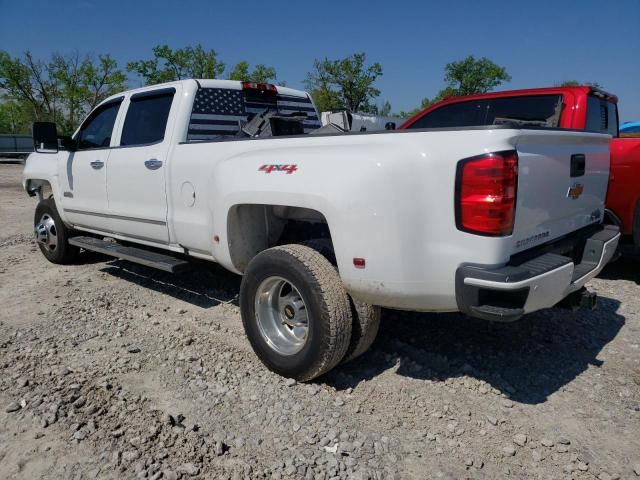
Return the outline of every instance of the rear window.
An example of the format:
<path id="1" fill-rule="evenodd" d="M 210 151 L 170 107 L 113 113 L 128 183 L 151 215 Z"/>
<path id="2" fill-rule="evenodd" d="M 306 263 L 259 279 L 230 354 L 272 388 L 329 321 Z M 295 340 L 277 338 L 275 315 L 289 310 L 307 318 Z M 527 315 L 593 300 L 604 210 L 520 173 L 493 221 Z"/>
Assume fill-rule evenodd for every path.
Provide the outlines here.
<path id="1" fill-rule="evenodd" d="M 280 94 L 261 94 L 247 90 L 241 90 L 221 88 L 199 88 L 196 94 L 189 124 L 187 141 L 202 140 L 219 140 L 236 136 L 240 130 L 240 126 L 251 120 L 255 114 L 267 111 L 274 111 L 280 114 L 291 114 L 297 112 L 305 112 L 307 117 L 303 124 L 305 134 L 321 126 L 318 115 L 310 99 L 305 96 L 296 96 Z"/>
<path id="2" fill-rule="evenodd" d="M 615 103 L 606 100 L 589 94 L 587 104 L 587 117 L 585 129 L 589 131 L 607 134 L 614 136 L 618 136 L 618 126 L 617 109 Z"/>
<path id="3" fill-rule="evenodd" d="M 435 110 L 416 121 L 408 128 L 443 128 L 473 126 L 500 125 L 535 126 L 554 128 L 558 127 L 563 104 L 561 95 L 535 95 L 531 96 L 509 97 L 477 100 L 446 105 Z"/>

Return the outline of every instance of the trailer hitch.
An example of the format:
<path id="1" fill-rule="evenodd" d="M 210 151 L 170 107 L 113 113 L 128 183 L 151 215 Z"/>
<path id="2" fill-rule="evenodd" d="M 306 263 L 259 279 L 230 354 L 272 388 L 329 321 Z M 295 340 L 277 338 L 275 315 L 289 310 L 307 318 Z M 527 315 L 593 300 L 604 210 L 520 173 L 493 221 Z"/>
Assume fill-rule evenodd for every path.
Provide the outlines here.
<path id="1" fill-rule="evenodd" d="M 557 307 L 569 309 L 575 311 L 582 308 L 593 310 L 597 307 L 597 294 L 588 290 L 584 287 L 582 288 L 570 294 L 557 304 Z"/>

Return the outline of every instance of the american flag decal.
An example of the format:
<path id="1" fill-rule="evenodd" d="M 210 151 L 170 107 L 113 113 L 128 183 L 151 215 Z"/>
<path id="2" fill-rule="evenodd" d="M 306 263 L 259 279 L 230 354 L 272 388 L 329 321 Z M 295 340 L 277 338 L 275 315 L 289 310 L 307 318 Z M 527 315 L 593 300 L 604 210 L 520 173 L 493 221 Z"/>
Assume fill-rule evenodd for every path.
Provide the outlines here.
<path id="1" fill-rule="evenodd" d="M 240 129 L 240 121 L 247 121 L 247 115 L 244 104 L 244 96 L 241 90 L 214 88 L 200 88 L 197 92 L 195 99 L 188 131 L 188 140 L 205 140 L 214 139 L 219 136 L 235 135 Z"/>
<path id="2" fill-rule="evenodd" d="M 304 112 L 308 115 L 304 123 L 304 131 L 307 133 L 321 126 L 317 113 L 310 100 L 307 96 L 276 95 L 276 104 L 253 103 L 246 101 L 244 90 L 217 88 L 201 88 L 197 91 L 189 124 L 187 140 L 215 140 L 222 136 L 235 136 L 240 129 L 241 124 L 251 119 L 256 113 L 260 113 L 268 109 L 277 108 L 278 113 L 289 114 L 296 112 Z"/>
<path id="3" fill-rule="evenodd" d="M 303 112 L 307 114 L 307 118 L 303 123 L 305 133 L 307 133 L 322 126 L 314 106 L 308 97 L 284 95 L 278 94 L 277 97 L 277 107 L 280 114 L 291 114 L 297 112 Z"/>

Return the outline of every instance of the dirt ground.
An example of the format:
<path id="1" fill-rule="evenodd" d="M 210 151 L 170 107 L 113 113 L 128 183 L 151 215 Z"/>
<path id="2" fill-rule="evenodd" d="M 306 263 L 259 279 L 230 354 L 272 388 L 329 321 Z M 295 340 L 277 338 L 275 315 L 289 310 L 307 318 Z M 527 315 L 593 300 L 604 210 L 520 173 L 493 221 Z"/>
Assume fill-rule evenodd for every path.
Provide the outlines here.
<path id="1" fill-rule="evenodd" d="M 575 312 L 556 309 L 535 313 L 513 324 L 490 324 L 455 314 L 410 314 L 385 311 L 381 331 L 371 351 L 310 384 L 299 384 L 269 373 L 257 359 L 244 336 L 237 306 L 239 278 L 207 263 L 198 265 L 192 271 L 173 276 L 96 255 L 84 255 L 80 264 L 62 267 L 47 263 L 30 237 L 35 203 L 20 187 L 21 165 L 0 165 L 0 479 L 150 478 L 399 479 L 461 478 L 584 479 L 640 478 L 640 261 L 626 258 L 609 267 L 590 287 L 601 296 L 598 310 Z"/>

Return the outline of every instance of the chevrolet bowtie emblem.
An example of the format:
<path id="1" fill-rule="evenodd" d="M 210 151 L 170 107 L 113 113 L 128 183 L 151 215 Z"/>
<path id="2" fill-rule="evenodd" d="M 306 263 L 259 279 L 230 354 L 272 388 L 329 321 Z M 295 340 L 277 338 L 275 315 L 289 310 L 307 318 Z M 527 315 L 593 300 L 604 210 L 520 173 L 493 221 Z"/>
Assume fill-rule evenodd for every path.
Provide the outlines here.
<path id="1" fill-rule="evenodd" d="M 579 198 L 582 194 L 584 189 L 583 185 L 579 183 L 575 183 L 573 186 L 569 187 L 567 194 L 567 197 L 575 200 L 575 199 Z"/>

